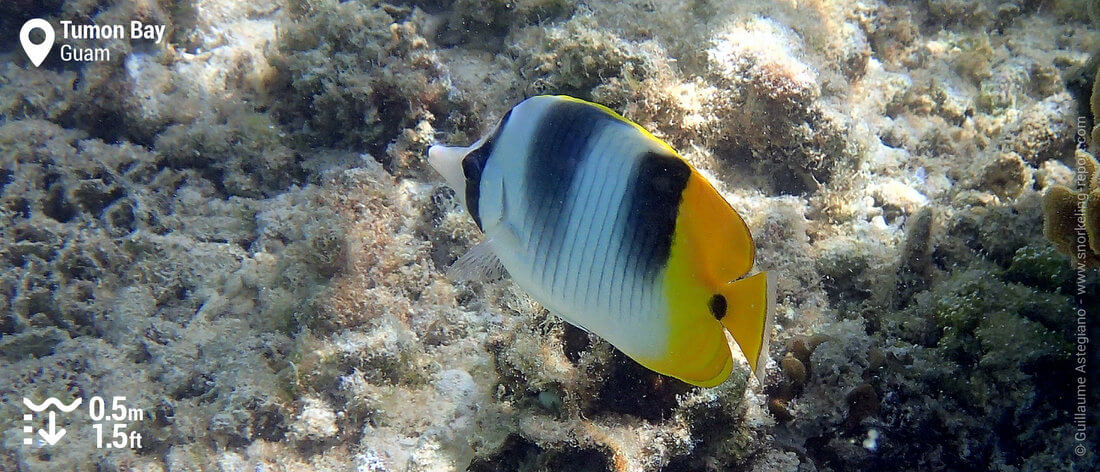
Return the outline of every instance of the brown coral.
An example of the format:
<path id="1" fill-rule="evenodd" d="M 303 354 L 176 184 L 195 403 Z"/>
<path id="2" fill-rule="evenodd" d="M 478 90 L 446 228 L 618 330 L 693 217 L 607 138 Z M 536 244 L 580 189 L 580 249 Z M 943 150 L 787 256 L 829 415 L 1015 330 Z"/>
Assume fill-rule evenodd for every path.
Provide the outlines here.
<path id="1" fill-rule="evenodd" d="M 1067 255 L 1080 264 L 1091 267 L 1100 266 L 1100 172 L 1096 172 L 1100 166 L 1092 155 L 1079 149 L 1076 155 L 1077 169 L 1076 186 L 1079 191 L 1061 186 L 1052 186 L 1043 197 L 1044 233 L 1059 251 Z M 1094 98 L 1093 103 L 1095 109 L 1097 103 Z"/>
<path id="2" fill-rule="evenodd" d="M 1097 116 L 1100 116 L 1100 67 L 1098 67 L 1096 73 L 1096 77 L 1094 78 L 1091 96 L 1090 100 L 1091 104 L 1091 112 L 1093 116 L 1094 125 L 1091 136 L 1092 142 L 1092 150 L 1095 152 L 1100 146 L 1096 143 L 1100 142 L 1100 125 L 1095 124 Z"/>

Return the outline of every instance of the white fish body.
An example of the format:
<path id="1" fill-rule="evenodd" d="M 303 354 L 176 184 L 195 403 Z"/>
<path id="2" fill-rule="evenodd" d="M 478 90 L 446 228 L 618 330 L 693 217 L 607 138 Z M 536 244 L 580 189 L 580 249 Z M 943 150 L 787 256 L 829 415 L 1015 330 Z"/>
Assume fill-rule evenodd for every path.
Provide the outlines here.
<path id="1" fill-rule="evenodd" d="M 758 368 L 758 354 L 767 347 L 761 333 L 768 328 L 770 309 L 767 286 L 761 276 L 729 283 L 750 269 L 753 246 L 745 224 L 704 179 L 669 147 L 629 121 L 603 107 L 568 97 L 539 95 L 514 106 L 493 132 L 470 147 L 431 147 L 428 160 L 457 192 L 485 235 L 492 250 L 517 284 L 554 314 L 601 337 L 643 365 L 697 385 L 716 385 L 727 378 L 733 363 L 723 330 L 728 296 L 754 299 L 743 310 L 753 311 L 752 365 Z M 712 225 L 721 242 L 706 242 Z M 701 261 L 705 257 L 721 258 L 718 262 Z M 720 297 L 721 313 L 714 312 Z M 703 245 L 712 249 L 700 255 Z"/>

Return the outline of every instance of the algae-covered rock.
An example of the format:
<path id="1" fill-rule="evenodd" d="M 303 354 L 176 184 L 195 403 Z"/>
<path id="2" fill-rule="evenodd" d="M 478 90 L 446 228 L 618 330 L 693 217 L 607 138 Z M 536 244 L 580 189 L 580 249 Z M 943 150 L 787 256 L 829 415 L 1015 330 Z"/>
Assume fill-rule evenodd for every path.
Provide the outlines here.
<path id="1" fill-rule="evenodd" d="M 1043 247 L 1025 246 L 1018 250 L 1005 274 L 1007 280 L 1045 289 L 1049 291 L 1056 291 L 1060 288 L 1068 286 L 1072 275 L 1072 270 L 1066 262 L 1066 257 L 1052 247 Z"/>
<path id="2" fill-rule="evenodd" d="M 803 434 L 834 446 L 865 437 L 868 430 L 875 430 L 874 448 L 817 450 L 836 468 L 885 467 L 897 462 L 984 468 L 984 457 L 999 448 L 1033 452 L 1001 460 L 1032 464 L 1050 460 L 1041 450 L 1069 437 L 1064 428 L 1052 436 L 1049 429 L 1025 424 L 1008 443 L 987 425 L 989 417 L 1017 423 L 1025 418 L 1055 418 L 1061 415 L 1056 405 L 1032 400 L 1050 391 L 1067 391 L 1071 386 L 1068 375 L 1073 365 L 1066 328 L 1075 315 L 1071 298 L 1056 291 L 1070 288 L 1066 280 L 1056 288 L 1043 279 L 1033 286 L 1009 282 L 995 269 L 986 268 L 957 272 L 917 294 L 908 306 L 885 314 L 880 328 L 872 328 L 869 336 L 861 324 L 835 324 L 821 329 L 831 337 L 812 352 L 812 374 L 803 391 L 781 410 L 771 409 L 778 419 L 788 421 L 779 429 L 787 434 Z M 1058 255 L 1055 267 L 1065 268 L 1065 259 Z"/>
<path id="3" fill-rule="evenodd" d="M 630 83 L 637 83 L 649 74 L 644 53 L 635 45 L 628 43 L 615 35 L 600 31 L 594 18 L 577 15 L 560 25 L 548 28 L 529 28 L 522 32 L 518 43 L 512 46 L 510 52 L 518 58 L 518 65 L 523 78 L 529 84 L 525 90 L 527 95 L 550 93 L 561 93 L 588 99 L 592 98 L 594 88 L 607 81 L 621 78 Z"/>
<path id="4" fill-rule="evenodd" d="M 275 116 L 283 126 L 295 130 L 299 146 L 326 147 L 341 146 L 369 153 L 381 162 L 399 168 L 423 168 L 419 158 L 429 143 L 421 142 L 419 147 L 397 156 L 391 155 L 387 148 L 403 131 L 431 118 L 445 101 L 447 90 L 444 74 L 436 56 L 418 30 L 424 19 L 420 10 L 401 9 L 355 2 L 323 2 L 299 15 L 282 30 L 277 47 L 268 56 L 274 70 L 264 87 Z"/>
<path id="5" fill-rule="evenodd" d="M 795 193 L 801 189 L 815 190 L 820 183 L 829 181 L 837 166 L 853 159 L 854 151 L 844 136 L 845 131 L 841 120 L 815 104 L 821 93 L 816 70 L 798 58 L 798 48 L 805 47 L 796 33 L 773 21 L 757 18 L 736 25 L 719 36 L 707 52 L 712 74 L 716 76 L 716 85 L 727 92 L 710 94 L 708 107 L 717 111 L 715 132 L 721 137 L 718 144 L 727 159 L 749 161 L 759 170 L 774 166 L 770 171 L 780 189 Z M 755 155 L 763 156 L 760 160 L 751 159 Z"/>
<path id="6" fill-rule="evenodd" d="M 533 24 L 561 19 L 569 16 L 577 6 L 573 3 L 562 0 L 533 0 L 480 2 L 461 0 L 448 5 L 443 15 L 446 19 L 436 36 L 440 44 L 447 46 L 461 45 L 467 48 L 485 49 L 496 52 L 502 49 L 507 43 L 501 40 L 506 37 L 510 31 Z"/>
<path id="7" fill-rule="evenodd" d="M 41 120 L 18 120 L 0 125 L 0 147 L 8 160 L 0 163 L 5 178 L 0 193 L 3 223 L 0 227 L 0 263 L 4 268 L 0 283 L 8 301 L 1 343 L 5 358 L 3 399 L 17 405 L 20 395 L 44 397 L 78 387 L 86 394 L 119 395 L 151 415 L 149 421 L 134 427 L 145 437 L 151 451 L 166 451 L 179 427 L 219 445 L 284 440 L 289 410 L 277 396 L 277 375 L 293 345 L 288 335 L 297 332 L 334 269 L 332 264 L 315 263 L 319 249 L 331 252 L 332 244 L 311 241 L 318 226 L 327 227 L 322 239 L 342 238 L 342 233 L 332 231 L 333 212 L 279 207 L 277 202 L 225 196 L 197 171 L 163 166 L 162 157 L 132 143 L 110 144 Z M 52 457 L 51 466 L 83 470 L 90 456 L 80 448 Z M 74 441 L 94 444 L 89 424 L 70 424 Z M 71 379 L 77 359 L 95 359 L 78 380 Z M 31 468 L 45 464 L 31 450 L 16 456 Z M 283 201 L 299 195 L 316 202 L 319 194 L 312 188 L 284 194 Z M 272 234 L 280 225 L 262 223 L 275 215 L 295 233 Z M 130 451 L 109 457 L 119 461 L 134 460 Z M 252 332 L 243 337 L 222 334 Z"/>
<path id="8" fill-rule="evenodd" d="M 1008 153 L 998 156 L 996 161 L 987 166 L 981 174 L 981 183 L 983 187 L 991 189 L 995 194 L 1002 198 L 1012 198 L 1020 194 L 1027 182 L 1027 167 L 1021 157 L 1015 153 Z"/>

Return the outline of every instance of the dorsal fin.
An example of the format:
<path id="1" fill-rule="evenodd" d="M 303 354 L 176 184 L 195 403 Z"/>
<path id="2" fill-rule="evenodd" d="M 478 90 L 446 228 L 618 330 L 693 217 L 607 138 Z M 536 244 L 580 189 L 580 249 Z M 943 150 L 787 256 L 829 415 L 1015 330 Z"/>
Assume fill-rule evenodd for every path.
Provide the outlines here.
<path id="1" fill-rule="evenodd" d="M 596 108 L 615 119 L 631 126 L 656 145 L 658 149 L 664 150 L 668 154 L 676 157 L 682 159 L 669 144 L 654 135 L 640 125 L 606 106 L 569 96 L 563 95 L 557 95 L 553 97 L 563 100 L 584 104 Z"/>

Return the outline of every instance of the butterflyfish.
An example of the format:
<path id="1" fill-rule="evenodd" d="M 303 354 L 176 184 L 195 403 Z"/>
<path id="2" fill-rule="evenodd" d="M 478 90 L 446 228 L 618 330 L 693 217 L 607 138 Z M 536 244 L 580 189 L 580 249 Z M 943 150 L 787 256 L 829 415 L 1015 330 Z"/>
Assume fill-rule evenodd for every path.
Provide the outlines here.
<path id="1" fill-rule="evenodd" d="M 569 323 L 601 337 L 646 368 L 704 388 L 719 385 L 731 375 L 734 363 L 725 331 L 730 333 L 759 379 L 763 374 L 774 308 L 774 287 L 765 271 L 746 277 L 754 263 L 755 244 L 744 221 L 704 176 L 663 141 L 607 107 L 567 96 L 534 96 L 513 107 L 487 135 L 468 147 L 430 146 L 428 161 L 443 177 L 486 238 L 458 260 L 450 271 L 458 277 L 502 269 L 540 304 Z"/>

